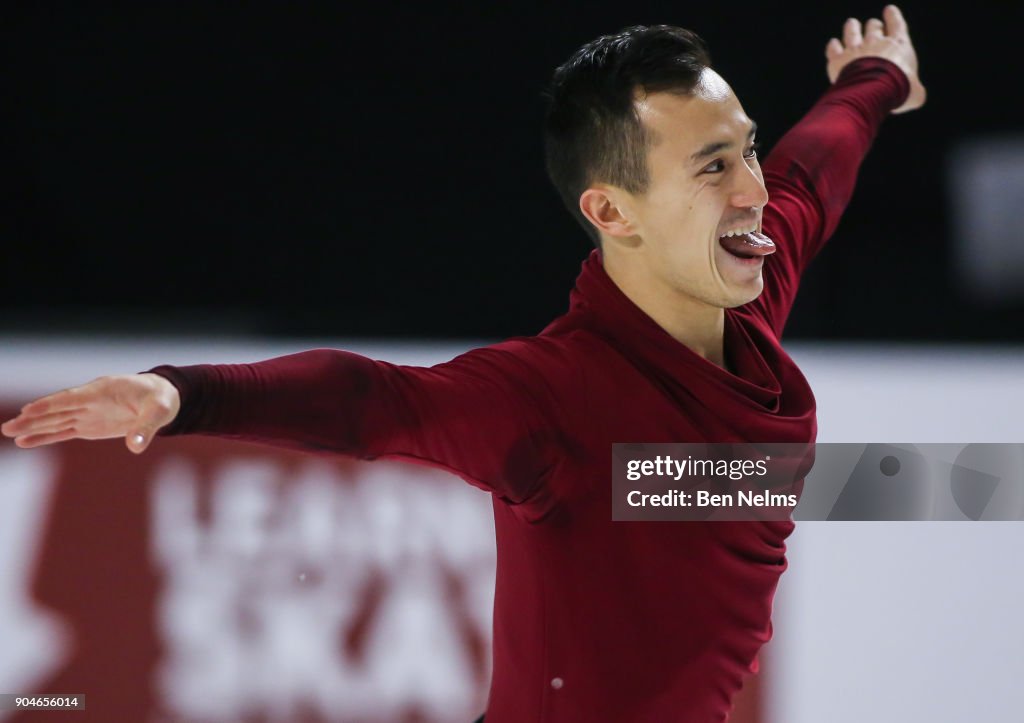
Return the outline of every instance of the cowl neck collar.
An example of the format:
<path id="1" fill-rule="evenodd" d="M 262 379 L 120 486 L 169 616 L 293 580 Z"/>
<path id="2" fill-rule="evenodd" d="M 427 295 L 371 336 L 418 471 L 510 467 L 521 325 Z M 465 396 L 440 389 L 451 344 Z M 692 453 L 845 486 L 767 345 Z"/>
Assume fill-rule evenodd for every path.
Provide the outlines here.
<path id="1" fill-rule="evenodd" d="M 724 337 L 725 354 L 735 374 L 709 361 L 675 339 L 629 299 L 605 272 L 599 251 L 595 249 L 584 262 L 570 297 L 570 310 L 548 328 L 548 332 L 583 326 L 603 337 L 646 373 L 671 386 L 682 385 L 691 388 L 700 380 L 717 393 L 765 412 L 778 412 L 782 389 L 766 353 L 772 356 L 777 343 L 767 337 L 769 332 L 741 308 L 725 310 Z"/>

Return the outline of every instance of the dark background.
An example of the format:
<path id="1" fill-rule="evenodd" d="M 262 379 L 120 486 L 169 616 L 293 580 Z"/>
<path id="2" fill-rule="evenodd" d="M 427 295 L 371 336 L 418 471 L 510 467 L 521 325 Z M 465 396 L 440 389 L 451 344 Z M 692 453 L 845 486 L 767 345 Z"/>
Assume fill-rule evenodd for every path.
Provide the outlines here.
<path id="1" fill-rule="evenodd" d="M 716 69 L 732 84 L 749 115 L 757 120 L 765 152 L 827 88 L 823 48 L 848 16 L 880 16 L 883 2 L 700 3 L 621 1 L 581 3 L 131 3 L 115 7 L 93 2 L 8 4 L 0 13 L 2 44 L 0 147 L 0 235 L 3 250 L 0 331 L 254 333 L 299 336 L 499 337 L 535 333 L 566 307 L 567 295 L 590 242 L 562 207 L 544 174 L 541 150 L 542 90 L 553 68 L 586 40 L 631 24 L 664 22 L 693 28 L 709 43 Z M 974 2 L 951 7 L 916 1 L 903 3 L 930 97 L 924 110 L 889 119 L 866 162 L 850 209 L 829 246 L 811 267 L 786 334 L 788 338 L 1021 341 L 1024 305 L 976 306 L 955 285 L 945 161 L 956 142 L 981 134 L 1021 132 L 1021 35 L 1021 3 Z"/>

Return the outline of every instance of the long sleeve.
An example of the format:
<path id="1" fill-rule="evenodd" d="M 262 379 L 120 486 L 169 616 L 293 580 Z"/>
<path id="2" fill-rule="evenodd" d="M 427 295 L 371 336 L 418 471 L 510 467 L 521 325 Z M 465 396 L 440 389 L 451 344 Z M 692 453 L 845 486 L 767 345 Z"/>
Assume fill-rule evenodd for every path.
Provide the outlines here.
<path id="1" fill-rule="evenodd" d="M 845 67 L 834 83 L 804 117 L 780 139 L 761 166 L 770 200 L 763 213 L 763 229 L 776 243 L 777 249 L 764 266 L 765 286 L 762 295 L 750 305 L 764 314 L 776 335 L 780 336 L 793 304 L 801 275 L 835 230 L 853 192 L 859 168 L 883 121 L 892 110 L 903 103 L 909 91 L 909 82 L 904 72 L 888 60 L 871 57 L 856 60 Z"/>
<path id="2" fill-rule="evenodd" d="M 520 503 L 535 493 L 557 458 L 557 409 L 549 382 L 537 365 L 543 363 L 526 340 L 515 340 L 465 353 L 452 361 L 429 368 L 398 366 L 340 350 L 318 349 L 247 364 L 160 366 L 150 370 L 170 380 L 180 392 L 181 408 L 177 418 L 159 434 L 203 434 L 313 451 L 329 451 L 367 459 L 384 457 L 399 458 L 447 469 L 512 503 Z"/>

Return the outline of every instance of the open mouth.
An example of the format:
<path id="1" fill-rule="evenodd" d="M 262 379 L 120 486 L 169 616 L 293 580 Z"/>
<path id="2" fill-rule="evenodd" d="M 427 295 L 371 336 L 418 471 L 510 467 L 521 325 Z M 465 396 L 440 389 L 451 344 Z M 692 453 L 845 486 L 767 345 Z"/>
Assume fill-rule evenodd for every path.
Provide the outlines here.
<path id="1" fill-rule="evenodd" d="M 734 257 L 747 261 L 756 260 L 775 252 L 776 248 L 774 242 L 763 234 L 755 230 L 741 232 L 731 232 L 720 237 L 719 242 L 722 247 Z"/>

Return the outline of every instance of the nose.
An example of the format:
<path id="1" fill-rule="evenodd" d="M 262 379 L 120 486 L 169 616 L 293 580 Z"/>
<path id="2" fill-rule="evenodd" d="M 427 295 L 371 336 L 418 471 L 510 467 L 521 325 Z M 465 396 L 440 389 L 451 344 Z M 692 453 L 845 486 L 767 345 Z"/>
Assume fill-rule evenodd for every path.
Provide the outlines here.
<path id="1" fill-rule="evenodd" d="M 735 185 L 730 199 L 732 204 L 739 208 L 762 207 L 768 203 L 768 196 L 759 167 L 756 165 L 752 166 L 746 165 L 735 176 Z"/>

